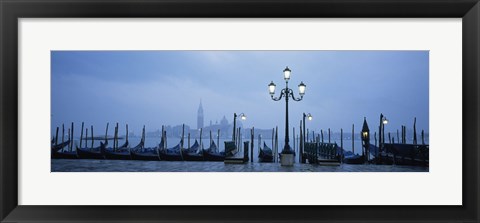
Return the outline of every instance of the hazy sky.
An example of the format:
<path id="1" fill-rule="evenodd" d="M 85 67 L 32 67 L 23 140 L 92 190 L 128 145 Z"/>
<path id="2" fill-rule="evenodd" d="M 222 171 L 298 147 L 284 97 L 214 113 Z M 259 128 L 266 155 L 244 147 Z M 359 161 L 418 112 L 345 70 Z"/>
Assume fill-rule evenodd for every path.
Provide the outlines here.
<path id="1" fill-rule="evenodd" d="M 96 135 L 103 131 L 107 122 L 129 124 L 130 130 L 139 134 L 144 123 L 149 131 L 159 129 L 163 125 L 175 125 L 184 123 L 196 129 L 197 110 L 201 99 L 203 104 L 206 126 L 210 121 L 220 121 L 224 114 L 230 123 L 234 112 L 247 114 L 248 119 L 243 123 L 244 127 L 271 128 L 277 125 L 283 130 L 285 123 L 285 101 L 271 101 L 267 85 L 272 81 L 277 85 L 276 96 L 285 85 L 282 71 L 287 65 L 292 71 L 289 85 L 298 97 L 298 84 L 302 81 L 307 85 L 305 97 L 301 102 L 289 101 L 290 126 L 298 128 L 303 112 L 311 113 L 315 119 L 307 123 L 308 128 L 317 130 L 330 128 L 334 131 L 350 131 L 353 123 L 359 132 L 365 116 L 372 132 L 378 128 L 380 112 L 384 114 L 390 121 L 384 130 L 394 132 L 403 125 L 413 129 L 413 119 L 417 116 L 417 131 L 428 131 L 429 119 L 429 51 L 51 51 L 51 68 L 52 130 L 64 123 L 76 122 L 76 129 L 82 121 L 96 128 Z"/>

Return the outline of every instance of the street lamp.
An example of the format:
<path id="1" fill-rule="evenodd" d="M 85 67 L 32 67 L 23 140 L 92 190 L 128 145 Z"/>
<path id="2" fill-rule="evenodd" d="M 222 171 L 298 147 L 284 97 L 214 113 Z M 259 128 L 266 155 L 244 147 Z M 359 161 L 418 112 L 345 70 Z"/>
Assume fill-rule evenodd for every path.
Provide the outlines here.
<path id="1" fill-rule="evenodd" d="M 295 97 L 292 89 L 288 88 L 288 82 L 290 78 L 291 74 L 291 70 L 287 67 L 286 67 L 283 72 L 286 85 L 287 86 L 283 89 L 282 89 L 279 97 L 274 97 L 275 90 L 276 86 L 273 82 L 273 80 L 268 86 L 269 92 L 273 101 L 278 101 L 282 99 L 282 97 L 285 97 L 286 106 L 285 125 L 285 145 L 281 153 L 284 154 L 293 154 L 293 152 L 290 146 L 289 145 L 289 134 L 288 111 L 288 101 L 290 96 L 294 101 L 300 101 L 302 100 L 305 93 L 306 87 L 306 85 L 302 82 L 298 85 L 300 98 Z"/>
<path id="2" fill-rule="evenodd" d="M 236 135 L 236 121 L 237 115 L 235 112 L 234 114 L 233 126 L 233 130 L 232 141 L 236 142 L 235 141 Z M 246 120 L 246 115 L 243 113 L 240 114 L 240 119 L 242 120 Z"/>
<path id="3" fill-rule="evenodd" d="M 379 135 L 379 144 L 378 153 L 377 155 L 379 159 L 380 162 L 381 158 L 380 152 L 381 152 L 385 149 L 383 148 L 384 140 L 384 125 L 387 124 L 388 124 L 388 120 L 381 112 L 380 117 Z"/>
<path id="4" fill-rule="evenodd" d="M 305 121 L 306 117 L 310 122 L 313 118 L 313 116 L 309 113 L 307 114 L 303 113 L 303 134 L 301 144 L 301 149 L 299 157 L 301 163 L 303 163 L 305 162 L 303 158 L 304 149 L 305 145 L 306 137 L 306 130 Z"/>
<path id="5" fill-rule="evenodd" d="M 384 147 L 385 140 L 385 136 L 384 129 L 386 124 L 388 124 L 388 120 L 385 116 L 381 115 L 383 116 L 382 119 L 382 147 Z"/>

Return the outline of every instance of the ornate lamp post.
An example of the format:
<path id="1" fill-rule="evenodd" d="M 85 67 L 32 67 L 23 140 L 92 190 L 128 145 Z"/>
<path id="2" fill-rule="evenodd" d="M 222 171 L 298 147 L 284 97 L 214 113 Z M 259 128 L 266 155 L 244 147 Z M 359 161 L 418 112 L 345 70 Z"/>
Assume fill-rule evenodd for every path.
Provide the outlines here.
<path id="1" fill-rule="evenodd" d="M 290 97 L 295 101 L 300 101 L 303 99 L 303 95 L 305 94 L 306 85 L 302 82 L 298 85 L 300 98 L 296 98 L 293 93 L 292 89 L 288 88 L 288 82 L 290 78 L 291 74 L 291 70 L 287 67 L 283 70 L 284 75 L 284 79 L 286 84 L 285 88 L 282 89 L 279 97 L 274 97 L 275 89 L 276 85 L 272 82 L 268 85 L 269 89 L 269 92 L 273 101 L 278 101 L 282 99 L 282 97 L 285 97 L 286 108 L 285 123 L 285 144 L 283 149 L 281 153 L 283 158 L 283 155 L 288 154 L 292 154 L 291 159 L 292 161 L 287 163 L 282 162 L 282 165 L 293 165 L 293 151 L 289 145 L 289 133 L 288 110 L 288 101 Z"/>
<path id="2" fill-rule="evenodd" d="M 299 157 L 301 163 L 305 163 L 305 160 L 303 158 L 304 151 L 306 138 L 306 130 L 305 121 L 306 117 L 310 122 L 313 118 L 313 116 L 309 113 L 307 114 L 303 113 L 303 134 L 301 144 L 301 149 Z"/>

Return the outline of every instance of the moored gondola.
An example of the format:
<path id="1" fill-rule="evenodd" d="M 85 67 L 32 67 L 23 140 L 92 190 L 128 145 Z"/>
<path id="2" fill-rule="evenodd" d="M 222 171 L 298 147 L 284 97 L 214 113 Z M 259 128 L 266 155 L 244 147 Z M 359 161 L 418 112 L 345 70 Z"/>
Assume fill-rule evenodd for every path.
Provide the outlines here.
<path id="1" fill-rule="evenodd" d="M 131 158 L 130 153 L 130 149 L 128 139 L 123 145 L 117 148 L 106 148 L 106 147 L 102 142 L 100 147 L 101 152 L 105 158 L 105 159 L 120 160 L 130 160 Z"/>
<path id="2" fill-rule="evenodd" d="M 76 147 L 76 153 L 78 158 L 81 159 L 103 159 L 105 158 L 103 153 L 102 152 L 102 147 L 106 147 L 108 144 L 107 135 L 108 131 L 109 123 L 107 123 L 105 135 L 105 139 L 104 143 L 100 142 L 100 146 L 94 147 L 93 146 L 93 137 L 92 138 L 92 147 L 89 148 L 87 147 L 82 148 L 80 145 L 80 147 Z M 83 122 L 82 124 L 82 133 L 83 131 Z M 82 142 L 82 138 L 81 136 L 80 142 Z M 93 133 L 92 131 L 92 137 Z M 83 135 L 84 134 L 80 135 L 83 136 Z"/>
<path id="3" fill-rule="evenodd" d="M 204 157 L 199 144 L 197 140 L 196 139 L 194 143 L 190 148 L 182 150 L 182 152 L 183 160 L 188 161 L 204 161 Z"/>
<path id="4" fill-rule="evenodd" d="M 158 150 L 160 146 L 155 147 L 151 148 L 146 148 L 144 147 L 145 139 L 145 127 L 144 125 L 142 133 L 141 146 L 140 144 L 130 150 L 130 155 L 132 160 L 137 160 L 154 161 L 158 161 L 160 160 Z M 164 145 L 162 137 L 160 145 Z"/>
<path id="5" fill-rule="evenodd" d="M 64 142 L 64 127 L 62 124 L 62 142 L 59 144 L 57 144 L 58 140 L 58 127 L 57 129 L 57 133 L 55 139 L 54 144 L 52 144 L 51 153 L 51 158 L 56 159 L 74 159 L 78 158 L 76 154 L 76 151 L 72 151 L 73 143 L 73 133 L 72 135 L 73 130 L 68 129 L 68 140 Z M 74 126 L 72 122 L 72 126 L 71 128 L 73 129 Z M 68 147 L 68 150 L 66 150 L 66 147 Z"/>
<path id="6" fill-rule="evenodd" d="M 152 148 L 141 148 L 137 150 L 131 150 L 131 159 L 134 160 L 156 161 L 158 161 L 160 160 L 158 152 L 158 147 L 154 147 Z"/>
<path id="7" fill-rule="evenodd" d="M 172 148 L 164 148 L 162 144 L 160 148 L 159 147 L 159 152 L 160 160 L 171 161 L 183 161 L 183 159 L 181 151 L 181 147 L 182 141 L 180 141 L 177 145 Z"/>
<path id="8" fill-rule="evenodd" d="M 259 162 L 273 162 L 273 153 L 272 149 L 267 146 L 265 142 L 263 148 L 259 148 L 259 152 L 258 159 L 259 157 Z"/>
<path id="9" fill-rule="evenodd" d="M 213 140 L 209 148 L 205 150 L 202 150 L 203 156 L 205 161 L 224 161 L 225 159 L 225 152 L 221 152 L 217 151 L 217 147 Z"/>
<path id="10" fill-rule="evenodd" d="M 104 159 L 104 155 L 102 154 L 101 149 L 102 145 L 104 147 L 107 145 L 101 142 L 101 146 L 93 148 L 82 148 L 76 147 L 76 153 L 79 159 Z"/>
<path id="11" fill-rule="evenodd" d="M 77 159 L 78 157 L 76 151 L 57 151 L 52 153 L 52 158 L 55 159 Z"/>
<path id="12" fill-rule="evenodd" d="M 55 148 L 52 148 L 51 153 L 51 158 L 56 159 L 77 159 L 77 156 L 76 151 L 74 151 L 68 150 L 70 151 L 65 151 L 65 147 L 69 146 L 71 141 L 69 140 L 67 141 L 57 145 L 55 145 Z"/>
<path id="13" fill-rule="evenodd" d="M 101 149 L 101 153 L 104 155 L 105 159 L 124 160 L 129 160 L 131 159 L 129 142 L 128 137 L 128 125 L 126 125 L 126 136 L 125 143 L 119 147 L 118 146 L 118 123 L 116 124 L 115 131 L 114 144 L 112 148 L 107 148 L 102 143 Z M 141 143 L 143 145 L 141 141 L 139 145 L 139 147 Z M 117 147 L 114 146 L 117 145 Z"/>
<path id="14" fill-rule="evenodd" d="M 52 154 L 53 152 L 57 152 L 61 150 L 62 150 L 70 144 L 70 140 L 68 140 L 64 142 L 59 144 L 53 145 L 52 144 L 51 148 Z"/>
<path id="15" fill-rule="evenodd" d="M 349 155 L 344 157 L 343 159 L 343 163 L 350 164 L 364 164 L 365 162 L 365 157 L 357 154 L 352 154 L 354 155 Z"/>
<path id="16" fill-rule="evenodd" d="M 162 140 L 158 150 L 159 154 L 160 160 L 171 161 L 183 161 L 182 149 L 183 145 L 184 128 L 184 124 L 182 127 L 182 136 L 180 142 L 175 146 L 171 148 L 167 148 L 166 143 L 166 133 L 162 125 Z"/>

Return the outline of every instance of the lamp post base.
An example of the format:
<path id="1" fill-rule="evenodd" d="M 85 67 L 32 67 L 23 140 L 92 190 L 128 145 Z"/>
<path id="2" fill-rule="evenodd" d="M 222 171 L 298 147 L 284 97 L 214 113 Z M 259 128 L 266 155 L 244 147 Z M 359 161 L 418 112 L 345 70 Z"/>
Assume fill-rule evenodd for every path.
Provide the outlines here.
<path id="1" fill-rule="evenodd" d="M 281 166 L 293 166 L 294 162 L 294 154 L 281 154 Z"/>

